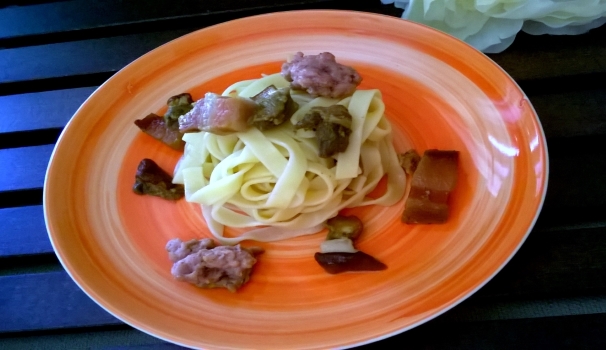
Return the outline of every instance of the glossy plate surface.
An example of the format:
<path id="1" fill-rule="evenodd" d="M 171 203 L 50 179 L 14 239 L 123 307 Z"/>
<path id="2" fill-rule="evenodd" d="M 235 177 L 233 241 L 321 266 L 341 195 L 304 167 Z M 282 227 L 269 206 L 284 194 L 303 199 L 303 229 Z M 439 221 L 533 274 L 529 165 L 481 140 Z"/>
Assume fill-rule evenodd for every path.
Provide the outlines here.
<path id="1" fill-rule="evenodd" d="M 50 238 L 60 260 L 73 279 L 92 299 L 121 320 L 149 334 L 189 347 L 216 348 L 321 348 L 348 347 L 370 342 L 404 331 L 447 311 L 485 284 L 515 253 L 534 224 L 545 195 L 548 165 L 545 139 L 538 119 L 528 100 L 512 79 L 490 60 L 466 44 L 426 27 L 387 16 L 343 11 L 306 11 L 278 13 L 236 20 L 192 33 L 149 52 L 113 76 L 82 105 L 61 135 L 50 162 L 44 190 L 44 208 Z M 202 290 L 173 279 L 170 273 L 171 264 L 163 247 L 173 237 L 188 239 L 209 236 L 198 206 L 182 201 L 174 203 L 153 197 L 135 195 L 131 189 L 138 162 L 143 158 L 152 158 L 170 173 L 181 155 L 141 133 L 132 122 L 154 112 L 163 114 L 166 98 L 188 90 L 198 99 L 208 90 L 219 93 L 233 82 L 276 72 L 286 57 L 298 51 L 311 55 L 330 50 L 340 62 L 354 66 L 364 78 L 361 88 L 377 88 L 382 91 L 397 150 L 454 149 L 461 151 L 459 181 L 452 203 L 451 219 L 445 225 L 405 225 L 399 221 L 405 201 L 391 207 L 369 207 L 349 211 L 358 214 L 366 225 L 357 247 L 389 265 L 383 272 L 328 275 L 313 260 L 324 233 L 267 244 L 250 282 L 236 293 L 220 290 Z"/>

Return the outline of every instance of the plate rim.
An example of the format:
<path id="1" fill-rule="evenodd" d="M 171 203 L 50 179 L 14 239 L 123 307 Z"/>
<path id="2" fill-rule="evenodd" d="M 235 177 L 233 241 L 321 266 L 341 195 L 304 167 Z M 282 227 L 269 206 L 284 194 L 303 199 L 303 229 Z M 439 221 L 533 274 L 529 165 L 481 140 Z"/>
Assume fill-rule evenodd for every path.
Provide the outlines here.
<path id="1" fill-rule="evenodd" d="M 44 177 L 43 195 L 42 202 L 45 226 L 53 250 L 64 270 L 78 287 L 82 291 L 94 302 L 104 310 L 121 321 L 136 329 L 149 335 L 167 342 L 190 348 L 196 348 L 187 343 L 183 343 L 160 334 L 152 327 L 145 328 L 141 326 L 144 322 L 138 322 L 127 314 L 111 310 L 94 297 L 94 291 L 86 288 L 75 278 L 71 270 L 66 266 L 70 265 L 59 252 L 57 244 L 51 232 L 50 219 L 48 213 L 48 184 L 53 162 L 57 155 L 59 146 L 68 133 L 73 122 L 84 106 L 106 86 L 123 74 L 128 67 L 171 44 L 176 41 L 185 41 L 190 37 L 213 28 L 233 25 L 234 22 L 243 22 L 257 18 L 278 17 L 286 15 L 295 15 L 299 13 L 315 13 L 319 14 L 326 13 L 349 15 L 358 15 L 364 17 L 372 17 L 395 22 L 405 21 L 410 25 L 422 27 L 433 32 L 433 35 L 440 35 L 463 44 L 480 54 L 494 66 L 500 70 L 510 83 L 514 85 L 522 95 L 531 111 L 535 128 L 540 136 L 539 143 L 544 152 L 544 175 L 542 184 L 542 191 L 535 214 L 526 232 L 512 251 L 499 267 L 494 270 L 492 274 L 467 293 L 430 315 L 403 328 L 353 344 L 336 347 L 340 349 L 351 348 L 377 342 L 392 337 L 410 330 L 441 316 L 466 300 L 493 279 L 511 260 L 518 252 L 527 239 L 534 227 L 543 208 L 548 188 L 550 167 L 548 146 L 543 126 L 533 105 L 519 85 L 503 68 L 487 55 L 461 40 L 447 33 L 442 32 L 427 25 L 388 15 L 355 10 L 311 9 L 303 10 L 288 10 L 243 17 L 216 24 L 192 31 L 173 39 L 146 52 L 127 64 L 100 85 L 86 98 L 66 123 L 53 148 Z M 120 307 L 114 306 L 119 311 Z"/>

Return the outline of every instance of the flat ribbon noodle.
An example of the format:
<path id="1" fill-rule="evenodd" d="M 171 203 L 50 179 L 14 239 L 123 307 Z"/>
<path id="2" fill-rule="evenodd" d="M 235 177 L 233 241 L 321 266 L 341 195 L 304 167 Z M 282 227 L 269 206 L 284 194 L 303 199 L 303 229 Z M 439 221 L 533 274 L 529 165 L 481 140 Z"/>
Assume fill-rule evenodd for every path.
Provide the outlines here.
<path id="1" fill-rule="evenodd" d="M 184 184 L 186 200 L 200 204 L 202 213 L 213 236 L 224 244 L 235 244 L 245 240 L 274 241 L 315 233 L 321 230 L 325 221 L 334 216 L 343 208 L 367 205 L 392 205 L 403 198 L 405 187 L 405 174 L 399 165 L 391 137 L 391 125 L 384 115 L 385 108 L 380 90 L 356 90 L 352 96 L 339 100 L 321 97 L 315 98 L 299 91 L 292 92 L 300 106 L 289 121 L 264 133 L 255 128 L 229 135 L 216 135 L 205 132 L 185 134 L 183 138 L 186 143 L 184 154 L 175 169 L 174 182 Z M 328 107 L 339 103 L 346 107 L 352 116 L 352 132 L 347 150 L 331 158 L 319 158 L 318 144 L 313 131 L 294 130 L 294 126 L 314 106 Z M 236 82 L 222 93 L 226 96 L 252 97 L 271 85 L 281 88 L 291 85 L 279 74 L 271 74 L 261 78 Z M 384 194 L 374 199 L 366 196 L 387 175 L 387 188 Z M 253 228 L 237 237 L 224 237 L 224 227 Z"/>

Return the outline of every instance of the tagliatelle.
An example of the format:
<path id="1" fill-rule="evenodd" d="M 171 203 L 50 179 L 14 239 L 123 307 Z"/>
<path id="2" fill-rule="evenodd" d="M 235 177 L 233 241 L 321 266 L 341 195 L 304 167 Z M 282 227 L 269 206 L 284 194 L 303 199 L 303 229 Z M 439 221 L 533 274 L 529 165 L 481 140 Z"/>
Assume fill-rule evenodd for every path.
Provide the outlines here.
<path id="1" fill-rule="evenodd" d="M 380 91 L 376 90 L 358 90 L 351 96 L 341 100 L 320 97 L 315 98 L 299 93 L 291 94 L 300 107 L 289 121 L 271 130 L 262 132 L 252 127 L 245 132 L 222 136 L 205 132 L 187 133 L 182 137 L 186 144 L 184 154 L 175 169 L 174 182 L 184 184 L 186 201 L 202 204 L 203 215 L 212 234 L 224 244 L 235 244 L 245 240 L 274 241 L 318 232 L 326 220 L 337 215 L 341 209 L 373 204 L 387 206 L 394 204 L 404 196 L 406 177 L 398 162 L 391 138 L 391 127 L 384 114 L 385 109 Z M 327 159 L 318 156 L 318 145 L 313 132 L 294 129 L 294 125 L 314 106 L 330 106 L 339 103 L 347 108 L 353 119 L 349 144 L 346 151 Z M 257 79 L 237 82 L 224 91 L 224 96 L 252 97 L 272 85 L 278 88 L 290 86 L 280 74 L 273 74 Z M 256 227 L 238 237 L 228 238 L 223 236 L 224 226 L 240 228 Z M 385 175 L 387 178 L 387 188 L 384 194 L 374 199 L 367 196 Z"/>

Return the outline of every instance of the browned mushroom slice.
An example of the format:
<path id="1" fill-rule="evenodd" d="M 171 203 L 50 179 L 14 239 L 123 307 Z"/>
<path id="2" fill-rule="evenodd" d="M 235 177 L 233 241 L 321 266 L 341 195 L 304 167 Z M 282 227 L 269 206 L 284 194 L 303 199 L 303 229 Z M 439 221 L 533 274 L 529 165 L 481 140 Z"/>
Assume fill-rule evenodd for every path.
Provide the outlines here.
<path id="1" fill-rule="evenodd" d="M 169 98 L 167 102 L 168 109 L 164 116 L 165 122 L 168 128 L 175 131 L 179 131 L 178 118 L 183 115 L 190 111 L 193 107 L 193 101 L 192 96 L 188 93 L 181 93 L 183 94 L 176 95 Z"/>
<path id="2" fill-rule="evenodd" d="M 398 160 L 400 165 L 408 175 L 412 175 L 416 170 L 421 159 L 420 155 L 413 149 L 412 149 L 403 154 L 398 154 Z"/>
<path id="3" fill-rule="evenodd" d="M 314 257 L 315 259 L 325 271 L 331 274 L 336 274 L 351 271 L 377 271 L 384 270 L 388 267 L 383 263 L 371 256 L 361 251 L 353 253 L 336 252 L 332 253 L 315 253 Z"/>
<path id="4" fill-rule="evenodd" d="M 164 118 L 152 113 L 142 119 L 139 119 L 134 122 L 136 126 L 140 128 L 145 133 L 177 150 L 184 150 L 184 141 L 182 141 L 182 134 L 178 130 L 174 130 L 168 127 Z"/>
<path id="5" fill-rule="evenodd" d="M 329 230 L 326 240 L 330 240 L 342 238 L 348 238 L 352 240 L 356 239 L 361 233 L 363 229 L 363 225 L 361 220 L 355 216 L 344 216 L 338 215 L 326 221 L 326 226 Z"/>
<path id="6" fill-rule="evenodd" d="M 295 129 L 315 130 L 319 148 L 319 156 L 325 158 L 330 157 L 337 153 L 345 151 L 349 144 L 349 136 L 351 133 L 352 118 L 346 107 L 339 105 L 335 105 L 327 107 L 312 107 L 300 121 L 295 125 Z"/>
<path id="7" fill-rule="evenodd" d="M 145 194 L 159 197 L 170 200 L 176 200 L 182 198 L 184 195 L 184 187 L 181 185 L 172 183 L 172 177 L 162 169 L 151 159 L 143 159 L 138 166 L 135 178 L 135 183 L 133 187 L 133 191 L 138 194 L 143 195 Z"/>
<path id="8" fill-rule="evenodd" d="M 258 94 L 251 98 L 259 107 L 254 115 L 249 118 L 248 123 L 262 131 L 270 129 L 282 124 L 286 120 L 291 117 L 294 112 L 298 109 L 298 104 L 291 99 L 290 92 L 290 88 L 282 88 L 278 89 L 273 85 L 268 87 Z"/>
<path id="9" fill-rule="evenodd" d="M 443 223 L 447 221 L 449 214 L 449 207 L 448 203 L 450 195 L 456 185 L 458 174 L 458 165 L 459 151 L 426 150 L 412 178 L 411 190 L 406 202 L 402 218 L 405 223 L 414 224 L 424 224 Z"/>

